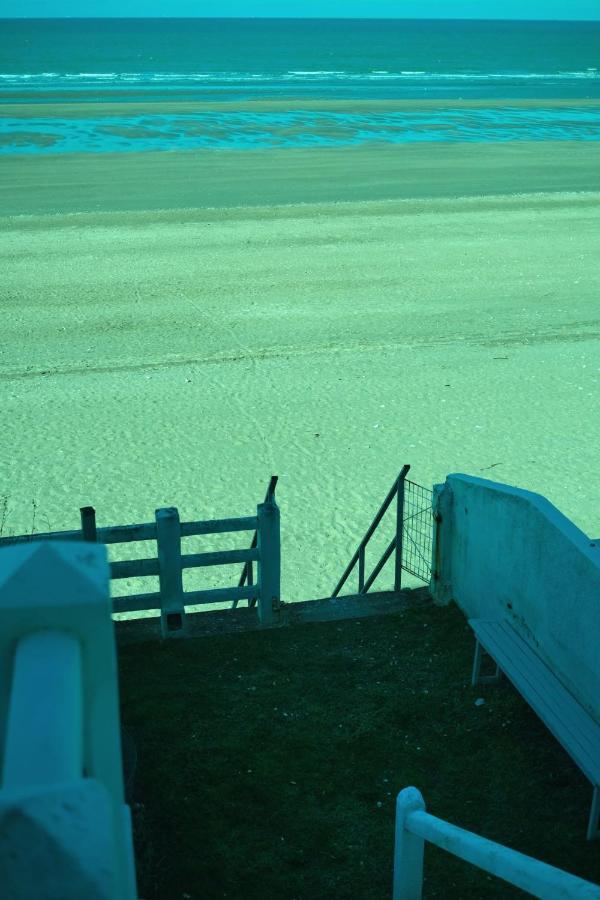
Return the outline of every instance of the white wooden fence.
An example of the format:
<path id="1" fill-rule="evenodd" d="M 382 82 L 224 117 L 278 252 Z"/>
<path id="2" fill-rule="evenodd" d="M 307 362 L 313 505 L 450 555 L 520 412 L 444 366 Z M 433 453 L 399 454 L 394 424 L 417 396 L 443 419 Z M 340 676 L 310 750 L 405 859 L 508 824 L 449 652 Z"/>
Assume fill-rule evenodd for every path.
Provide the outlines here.
<path id="1" fill-rule="evenodd" d="M 159 591 L 113 597 L 112 613 L 134 613 L 160 609 L 160 630 L 162 637 L 187 637 L 189 617 L 185 607 L 233 601 L 234 606 L 243 599 L 256 606 L 260 624 L 271 624 L 280 603 L 280 514 L 274 496 L 277 477 L 273 476 L 265 500 L 257 506 L 255 516 L 188 522 L 181 522 L 177 508 L 162 508 L 155 510 L 155 522 L 97 528 L 94 507 L 81 507 L 81 529 L 68 531 L 17 535 L 0 537 L 0 553 L 5 547 L 49 541 L 115 544 L 143 541 L 156 541 L 157 557 L 110 562 L 110 578 L 114 580 L 158 575 Z M 183 591 L 183 570 L 193 568 L 236 564 L 241 562 L 244 567 L 239 584 L 224 588 Z M 182 553 L 182 538 L 198 535 L 216 534 L 254 531 L 252 545 L 247 548 L 189 554 Z M 253 565 L 256 561 L 258 569 L 258 581 L 254 584 Z"/>
<path id="2" fill-rule="evenodd" d="M 555 900 L 600 900 L 600 887 L 571 874 L 460 828 L 427 813 L 422 795 L 415 787 L 407 787 L 398 794 L 396 808 L 396 827 L 394 865 L 393 900 L 419 900 L 422 896 L 424 845 L 427 841 L 537 897 Z"/>

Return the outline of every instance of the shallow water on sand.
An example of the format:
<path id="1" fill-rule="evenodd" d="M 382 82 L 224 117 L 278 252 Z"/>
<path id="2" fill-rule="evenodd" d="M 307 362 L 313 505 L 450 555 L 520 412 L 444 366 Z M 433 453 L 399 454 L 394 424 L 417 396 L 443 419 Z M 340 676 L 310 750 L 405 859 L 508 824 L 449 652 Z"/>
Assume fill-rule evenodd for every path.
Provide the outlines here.
<path id="1" fill-rule="evenodd" d="M 126 116 L 110 115 L 61 118 L 32 116 L 25 119 L 6 116 L 0 120 L 0 153 L 13 153 L 132 152 L 143 150 L 197 149 L 201 148 L 228 149 L 329 146 L 333 147 L 352 146 L 368 143 L 552 141 L 600 141 L 600 104 L 581 106 L 511 106 L 479 107 L 451 106 L 357 113 L 303 110 L 245 112 L 225 111 L 157 115 L 150 112 Z"/>

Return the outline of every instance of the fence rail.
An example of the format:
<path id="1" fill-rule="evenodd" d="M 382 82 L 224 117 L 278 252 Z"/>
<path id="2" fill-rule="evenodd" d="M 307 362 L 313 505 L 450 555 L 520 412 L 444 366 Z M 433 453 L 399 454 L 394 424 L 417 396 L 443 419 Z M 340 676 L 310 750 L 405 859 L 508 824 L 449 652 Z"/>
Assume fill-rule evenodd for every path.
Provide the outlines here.
<path id="1" fill-rule="evenodd" d="M 422 896 L 424 844 L 427 841 L 535 896 L 554 900 L 600 900 L 600 887 L 569 873 L 458 827 L 427 813 L 422 795 L 415 787 L 408 787 L 400 792 L 397 798 L 393 893 L 393 900 L 419 900 Z"/>
<path id="2" fill-rule="evenodd" d="M 0 537 L 0 546 L 6 546 L 44 540 L 77 541 L 92 539 L 86 537 L 86 529 L 90 528 L 90 515 L 87 511 L 92 510 L 94 514 L 94 542 L 106 544 L 124 543 L 157 539 L 156 522 L 117 526 L 95 527 L 95 511 L 93 507 L 85 507 L 80 510 L 83 528 L 74 530 L 6 536 Z M 254 531 L 257 527 L 257 516 L 243 517 L 180 523 L 182 537 L 204 534 L 211 534 L 244 531 Z"/>
<path id="3" fill-rule="evenodd" d="M 185 606 L 229 602 L 232 598 L 241 599 L 259 599 L 259 589 L 257 585 L 242 588 L 236 587 L 219 588 L 184 592 Z M 117 597 L 113 597 L 113 613 L 126 613 L 153 610 L 158 610 L 162 609 L 161 592 L 151 592 Z M 183 627 L 181 622 L 177 628 Z"/>
<path id="4" fill-rule="evenodd" d="M 131 613 L 160 610 L 162 636 L 184 636 L 186 632 L 186 606 L 232 602 L 234 607 L 244 598 L 252 608 L 256 605 L 260 623 L 271 623 L 280 598 L 280 557 L 279 512 L 274 495 L 278 476 L 271 476 L 264 503 L 258 504 L 255 516 L 187 522 L 181 522 L 176 507 L 156 509 L 154 522 L 120 526 L 97 527 L 95 509 L 89 505 L 80 509 L 81 528 L 77 530 L 0 537 L 0 547 L 43 541 L 84 541 L 101 544 L 117 544 L 153 540 L 157 542 L 157 557 L 110 562 L 110 580 L 143 577 L 159 577 L 159 592 L 133 594 L 113 598 L 113 613 Z M 244 566 L 238 586 L 184 592 L 182 574 L 185 569 L 240 564 Z M 190 536 L 254 531 L 250 548 L 187 554 L 181 553 L 181 538 Z M 254 583 L 254 562 L 258 568 L 258 582 Z"/>
<path id="5" fill-rule="evenodd" d="M 259 553 L 257 549 L 249 550 L 233 550 L 209 552 L 194 554 L 181 554 L 181 561 L 182 568 L 193 568 L 240 563 L 249 560 L 259 560 Z M 110 563 L 111 579 L 120 579 L 134 577 L 156 576 L 160 575 L 160 567 L 158 558 L 118 561 Z"/>

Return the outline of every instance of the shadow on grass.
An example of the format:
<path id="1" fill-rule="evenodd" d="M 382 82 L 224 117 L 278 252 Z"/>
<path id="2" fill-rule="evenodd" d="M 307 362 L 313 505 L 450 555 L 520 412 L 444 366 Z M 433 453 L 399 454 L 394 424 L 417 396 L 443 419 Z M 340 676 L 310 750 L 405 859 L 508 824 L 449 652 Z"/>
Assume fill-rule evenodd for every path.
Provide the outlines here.
<path id="1" fill-rule="evenodd" d="M 471 688 L 470 677 L 474 640 L 463 614 L 454 606 L 439 608 L 429 604 L 380 618 L 313 624 L 265 632 L 126 646 L 119 650 L 122 719 L 136 742 L 138 757 L 133 809 L 139 895 L 149 900 L 232 898 L 236 900 L 350 898 L 381 900 L 391 898 L 396 793 L 408 784 L 419 787 L 432 814 L 596 882 L 600 880 L 600 853 L 584 838 L 592 792 L 589 783 L 509 683 Z M 514 897 L 526 895 L 433 847 L 426 847 L 424 897 Z"/>

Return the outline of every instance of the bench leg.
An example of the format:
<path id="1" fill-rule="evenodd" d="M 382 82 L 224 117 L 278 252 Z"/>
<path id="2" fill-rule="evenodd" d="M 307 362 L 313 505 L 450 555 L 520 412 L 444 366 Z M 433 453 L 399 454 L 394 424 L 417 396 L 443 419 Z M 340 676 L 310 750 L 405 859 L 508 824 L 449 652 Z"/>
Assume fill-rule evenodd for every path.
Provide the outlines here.
<path id="1" fill-rule="evenodd" d="M 472 686 L 476 686 L 478 683 L 481 663 L 482 649 L 480 644 L 478 640 L 476 640 L 475 645 L 475 650 L 472 674 Z"/>
<path id="2" fill-rule="evenodd" d="M 480 671 L 483 652 L 483 649 L 478 640 L 476 640 L 475 651 L 472 674 L 472 686 L 476 686 L 478 684 L 483 684 L 487 683 L 494 684 L 500 682 L 501 672 L 499 667 L 497 664 L 494 675 L 481 676 Z"/>
<path id="3" fill-rule="evenodd" d="M 587 840 L 591 840 L 600 838 L 600 787 L 596 784 L 594 787 L 587 834 Z"/>

